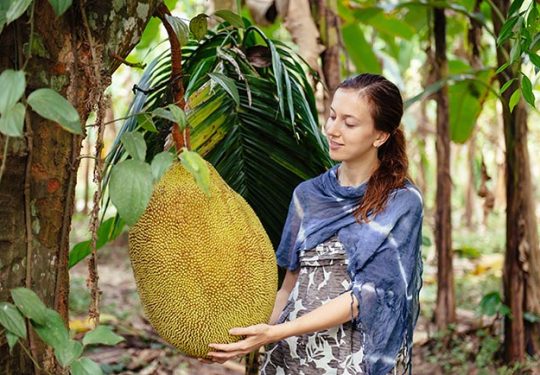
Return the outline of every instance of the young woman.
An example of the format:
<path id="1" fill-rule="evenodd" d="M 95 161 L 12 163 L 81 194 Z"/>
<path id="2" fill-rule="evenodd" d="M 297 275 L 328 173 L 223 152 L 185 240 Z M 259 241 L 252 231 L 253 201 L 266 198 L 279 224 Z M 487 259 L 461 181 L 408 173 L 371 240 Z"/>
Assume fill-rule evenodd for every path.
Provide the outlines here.
<path id="1" fill-rule="evenodd" d="M 279 265 L 287 268 L 285 279 L 278 293 L 270 323 L 231 329 L 230 334 L 245 336 L 243 340 L 230 344 L 210 344 L 212 361 L 222 362 L 250 352 L 267 344 L 266 356 L 261 369 L 261 374 L 361 374 L 380 375 L 411 372 L 412 333 L 419 313 L 418 296 L 421 285 L 422 265 L 420 251 L 422 216 L 422 198 L 418 190 L 407 178 L 408 159 L 405 150 L 405 140 L 400 124 L 403 111 L 402 98 L 397 87 L 381 75 L 362 74 L 341 82 L 333 98 L 330 115 L 324 129 L 332 159 L 340 162 L 323 174 L 302 183 L 295 189 L 277 255 Z"/>

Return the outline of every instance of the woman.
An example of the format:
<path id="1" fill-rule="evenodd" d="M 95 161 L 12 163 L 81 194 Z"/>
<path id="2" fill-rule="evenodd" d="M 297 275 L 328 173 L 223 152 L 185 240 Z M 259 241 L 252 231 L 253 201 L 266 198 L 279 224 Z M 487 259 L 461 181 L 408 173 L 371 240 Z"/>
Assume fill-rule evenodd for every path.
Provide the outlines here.
<path id="1" fill-rule="evenodd" d="M 418 295 L 421 284 L 422 263 L 420 253 L 421 229 L 423 213 L 421 196 L 418 190 L 407 178 L 408 161 L 405 150 L 405 140 L 400 125 L 403 109 L 402 99 L 398 88 L 382 76 L 362 73 L 341 83 L 335 93 L 325 130 L 331 158 L 341 162 L 317 177 L 301 183 L 294 191 L 277 256 L 279 265 L 287 268 L 285 279 L 278 293 L 270 323 L 231 329 L 230 334 L 245 336 L 243 340 L 230 344 L 210 344 L 212 351 L 208 354 L 213 361 L 221 362 L 250 352 L 268 344 L 261 374 L 365 374 L 376 375 L 411 371 L 412 334 L 418 315 Z"/>

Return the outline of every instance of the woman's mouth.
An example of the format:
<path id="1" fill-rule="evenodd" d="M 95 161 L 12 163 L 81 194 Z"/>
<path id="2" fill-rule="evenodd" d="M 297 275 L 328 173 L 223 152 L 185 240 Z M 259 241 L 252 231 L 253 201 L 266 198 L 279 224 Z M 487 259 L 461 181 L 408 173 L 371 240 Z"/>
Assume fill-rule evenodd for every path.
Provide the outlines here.
<path id="1" fill-rule="evenodd" d="M 331 150 L 335 150 L 341 147 L 343 145 L 338 143 L 337 143 L 331 140 L 330 141 L 329 146 Z"/>

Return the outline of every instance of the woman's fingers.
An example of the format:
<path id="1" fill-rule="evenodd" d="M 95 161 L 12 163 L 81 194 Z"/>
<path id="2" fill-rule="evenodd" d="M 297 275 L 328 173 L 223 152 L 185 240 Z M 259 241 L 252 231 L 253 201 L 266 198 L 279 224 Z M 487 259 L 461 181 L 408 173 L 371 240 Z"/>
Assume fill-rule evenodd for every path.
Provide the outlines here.
<path id="1" fill-rule="evenodd" d="M 235 357 L 244 355 L 246 353 L 242 351 L 235 351 L 231 352 L 209 352 L 208 355 L 213 360 L 217 362 L 223 363 L 228 360 L 235 358 Z"/>
<path id="2" fill-rule="evenodd" d="M 242 350 L 245 344 L 244 340 L 233 343 L 225 344 L 209 344 L 209 345 L 212 349 L 216 349 L 220 351 L 227 352 L 237 351 Z"/>

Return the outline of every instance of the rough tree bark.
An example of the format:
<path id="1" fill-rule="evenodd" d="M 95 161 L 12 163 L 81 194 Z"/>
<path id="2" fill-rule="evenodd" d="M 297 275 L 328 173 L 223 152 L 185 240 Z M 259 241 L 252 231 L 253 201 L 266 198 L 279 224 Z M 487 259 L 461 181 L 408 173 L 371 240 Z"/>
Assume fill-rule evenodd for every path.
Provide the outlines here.
<path id="1" fill-rule="evenodd" d="M 25 138 L 13 138 L 9 140 L 6 169 L 0 185 L 0 300 L 10 300 L 9 290 L 19 286 L 29 286 L 43 299 L 46 305 L 59 311 L 67 323 L 69 280 L 68 267 L 69 235 L 75 188 L 82 138 L 63 130 L 56 124 L 42 118 L 33 112 L 28 112 L 25 125 Z M 34 52 L 26 68 L 27 94 L 38 88 L 51 87 L 66 97 L 77 109 L 84 124 L 96 99 L 108 85 L 111 75 L 121 63 L 110 54 L 125 57 L 137 42 L 156 5 L 156 0 L 141 1 L 127 0 L 120 2 L 93 2 L 86 6 L 83 2 L 75 2 L 62 17 L 56 17 L 48 1 L 35 0 L 34 45 L 43 44 L 43 50 Z M 28 17 L 24 16 L 5 28 L 0 35 L 0 70 L 21 68 L 24 61 L 23 45 L 29 41 Z M 3 334 L 0 343 L 0 372 L 4 374 L 31 374 L 37 372 L 30 360 L 17 344 L 11 356 Z M 28 344 L 38 363 L 54 373 L 62 373 L 55 363 L 53 357 L 36 335 L 31 335 Z M 95 83 L 95 67 L 92 58 L 91 45 L 94 50 L 103 81 Z M 0 149 L 5 145 L 6 138 L 0 135 Z"/>
<path id="2" fill-rule="evenodd" d="M 452 183 L 450 177 L 450 142 L 449 119 L 448 92 L 447 86 L 445 84 L 436 94 L 437 109 L 436 130 L 437 175 L 435 231 L 435 243 L 437 251 L 438 264 L 437 279 L 437 299 L 435 311 L 435 321 L 438 329 L 443 330 L 451 323 L 456 321 L 454 286 L 453 274 L 451 225 L 451 187 Z M 444 9 L 434 8 L 433 13 L 434 26 L 433 31 L 435 39 L 435 73 L 437 81 L 447 76 L 448 68 L 446 54 L 446 20 Z"/>
<path id="3" fill-rule="evenodd" d="M 501 87 L 511 79 L 517 78 L 502 95 L 502 114 L 506 153 L 506 198 L 507 202 L 506 217 L 506 248 L 503 272 L 504 302 L 510 307 L 512 317 L 505 317 L 504 328 L 504 349 L 505 359 L 510 363 L 524 360 L 526 352 L 533 354 L 538 353 L 540 348 L 540 331 L 538 323 L 534 324 L 524 320 L 524 313 L 529 312 L 540 316 L 540 258 L 530 165 L 527 136 L 527 107 L 522 99 L 510 113 L 508 105 L 512 93 L 519 88 L 519 65 L 510 66 L 497 76 Z M 508 42 L 497 49 L 497 61 L 499 66 L 507 62 L 511 47 Z M 511 2 L 507 0 L 495 0 L 494 2 L 502 15 L 506 17 Z M 499 35 L 503 23 L 494 12 L 493 19 L 495 34 Z"/>

